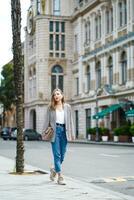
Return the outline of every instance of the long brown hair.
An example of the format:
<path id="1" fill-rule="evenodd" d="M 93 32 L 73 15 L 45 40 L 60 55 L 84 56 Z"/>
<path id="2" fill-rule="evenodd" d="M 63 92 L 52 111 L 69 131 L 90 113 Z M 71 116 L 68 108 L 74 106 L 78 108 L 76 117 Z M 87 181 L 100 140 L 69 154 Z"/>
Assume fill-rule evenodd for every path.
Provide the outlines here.
<path id="1" fill-rule="evenodd" d="M 56 103 L 54 97 L 56 91 L 60 92 L 62 95 L 63 96 L 61 100 L 63 105 L 64 105 L 65 101 L 63 93 L 61 90 L 62 89 L 57 88 L 55 89 L 54 89 L 51 96 L 51 100 L 50 105 L 49 104 L 50 109 L 55 110 L 56 108 Z"/>

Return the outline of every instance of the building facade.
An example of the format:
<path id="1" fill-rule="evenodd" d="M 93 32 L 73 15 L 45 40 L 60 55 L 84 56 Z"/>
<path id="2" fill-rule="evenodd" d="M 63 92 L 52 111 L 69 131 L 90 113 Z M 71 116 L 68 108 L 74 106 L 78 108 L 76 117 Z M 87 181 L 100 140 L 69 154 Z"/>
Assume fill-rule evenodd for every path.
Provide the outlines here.
<path id="1" fill-rule="evenodd" d="M 99 126 L 106 126 L 112 131 L 114 127 L 118 127 L 125 120 L 124 111 L 127 107 L 129 102 L 134 102 L 134 11 L 134 0 L 67 0 L 31 0 L 31 5 L 28 11 L 25 45 L 25 128 L 33 128 L 42 131 L 45 110 L 50 100 L 52 90 L 57 87 L 61 88 L 65 95 L 66 99 L 72 106 L 74 117 L 77 138 L 87 138 L 87 129 L 90 127 L 95 127 L 97 122 Z M 98 112 L 111 107 L 109 113 L 99 118 Z"/>

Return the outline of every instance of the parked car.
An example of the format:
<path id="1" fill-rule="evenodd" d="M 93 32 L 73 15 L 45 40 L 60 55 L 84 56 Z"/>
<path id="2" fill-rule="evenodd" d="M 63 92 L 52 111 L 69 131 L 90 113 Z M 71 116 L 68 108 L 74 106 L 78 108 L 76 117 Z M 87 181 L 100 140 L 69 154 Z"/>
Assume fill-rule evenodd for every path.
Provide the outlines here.
<path id="1" fill-rule="evenodd" d="M 32 140 L 42 140 L 42 138 L 41 134 L 36 131 L 32 129 L 25 129 L 23 133 L 24 133 L 24 139 L 25 141 Z"/>
<path id="2" fill-rule="evenodd" d="M 1 132 L 1 136 L 3 139 L 4 140 L 10 139 L 11 141 L 11 127 L 4 127 Z"/>
<path id="3" fill-rule="evenodd" d="M 32 140 L 42 140 L 42 138 L 41 134 L 36 131 L 32 129 L 23 129 L 23 136 L 25 141 Z M 17 139 L 17 129 L 15 129 L 12 133 L 11 137 L 13 138 L 11 139 L 15 139 L 13 140 Z"/>
<path id="4" fill-rule="evenodd" d="M 12 128 L 11 133 L 11 139 L 14 140 L 17 138 L 17 127 L 13 127 L 15 128 Z"/>

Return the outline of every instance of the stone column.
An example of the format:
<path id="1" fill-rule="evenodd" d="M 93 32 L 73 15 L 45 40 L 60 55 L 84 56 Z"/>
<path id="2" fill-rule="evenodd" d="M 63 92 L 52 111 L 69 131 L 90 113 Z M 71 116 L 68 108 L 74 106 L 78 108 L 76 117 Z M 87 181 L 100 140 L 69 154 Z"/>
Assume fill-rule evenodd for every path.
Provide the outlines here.
<path id="1" fill-rule="evenodd" d="M 103 46 L 105 44 L 105 40 L 106 28 L 106 22 L 105 18 L 106 20 L 105 11 L 106 7 L 104 6 L 102 6 L 101 9 L 100 13 L 101 11 L 101 26 L 102 24 L 101 31 L 101 42 Z"/>
<path id="2" fill-rule="evenodd" d="M 132 80 L 134 85 L 134 43 L 133 41 L 130 47 L 130 52 L 131 66 L 131 82 Z"/>
<path id="3" fill-rule="evenodd" d="M 91 48 L 93 49 L 94 48 L 95 36 L 95 20 L 96 14 L 94 11 L 91 15 Z"/>
<path id="4" fill-rule="evenodd" d="M 115 86 L 116 82 L 116 51 L 114 51 L 113 54 L 113 83 Z"/>
<path id="5" fill-rule="evenodd" d="M 134 14 L 134 0 L 129 0 L 129 31 L 132 32 L 133 30 Z"/>
<path id="6" fill-rule="evenodd" d="M 82 67 L 83 69 L 82 61 L 82 57 L 81 55 L 78 62 L 79 72 L 79 94 L 82 94 L 83 90 L 82 91 L 83 86 L 82 88 L 83 82 L 83 76 Z"/>
<path id="7" fill-rule="evenodd" d="M 103 69 L 104 83 L 105 84 L 109 83 L 108 82 L 108 78 L 107 69 L 107 56 L 105 54 L 105 57 L 104 55 L 102 59 L 103 63 L 102 61 L 103 66 L 102 64 Z"/>
<path id="8" fill-rule="evenodd" d="M 95 57 L 91 64 L 91 76 L 92 80 L 91 78 L 92 84 L 92 90 L 95 90 L 96 86 L 96 69 L 95 71 L 96 63 L 95 65 L 96 61 L 96 60 Z"/>
<path id="9" fill-rule="evenodd" d="M 117 33 L 118 25 L 118 19 L 119 21 L 118 12 L 118 0 L 112 0 L 113 12 L 113 35 L 114 39 L 118 37 L 118 31 Z"/>
<path id="10" fill-rule="evenodd" d="M 121 69 L 121 64 L 120 60 L 121 62 L 120 53 L 120 48 L 118 48 L 116 52 L 116 75 L 117 73 L 116 78 L 116 82 L 117 84 L 121 84 L 122 82 L 121 78 L 122 74 Z"/>

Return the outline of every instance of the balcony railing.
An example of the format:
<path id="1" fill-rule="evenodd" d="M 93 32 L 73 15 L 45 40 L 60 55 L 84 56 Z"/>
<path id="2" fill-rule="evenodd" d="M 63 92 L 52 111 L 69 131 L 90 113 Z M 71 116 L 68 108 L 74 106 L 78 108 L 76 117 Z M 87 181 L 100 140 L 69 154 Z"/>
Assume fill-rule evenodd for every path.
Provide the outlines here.
<path id="1" fill-rule="evenodd" d="M 80 1 L 78 5 L 74 8 L 74 12 L 76 12 L 80 9 L 82 9 L 89 5 L 90 5 L 96 0 L 83 0 L 81 1 Z"/>

